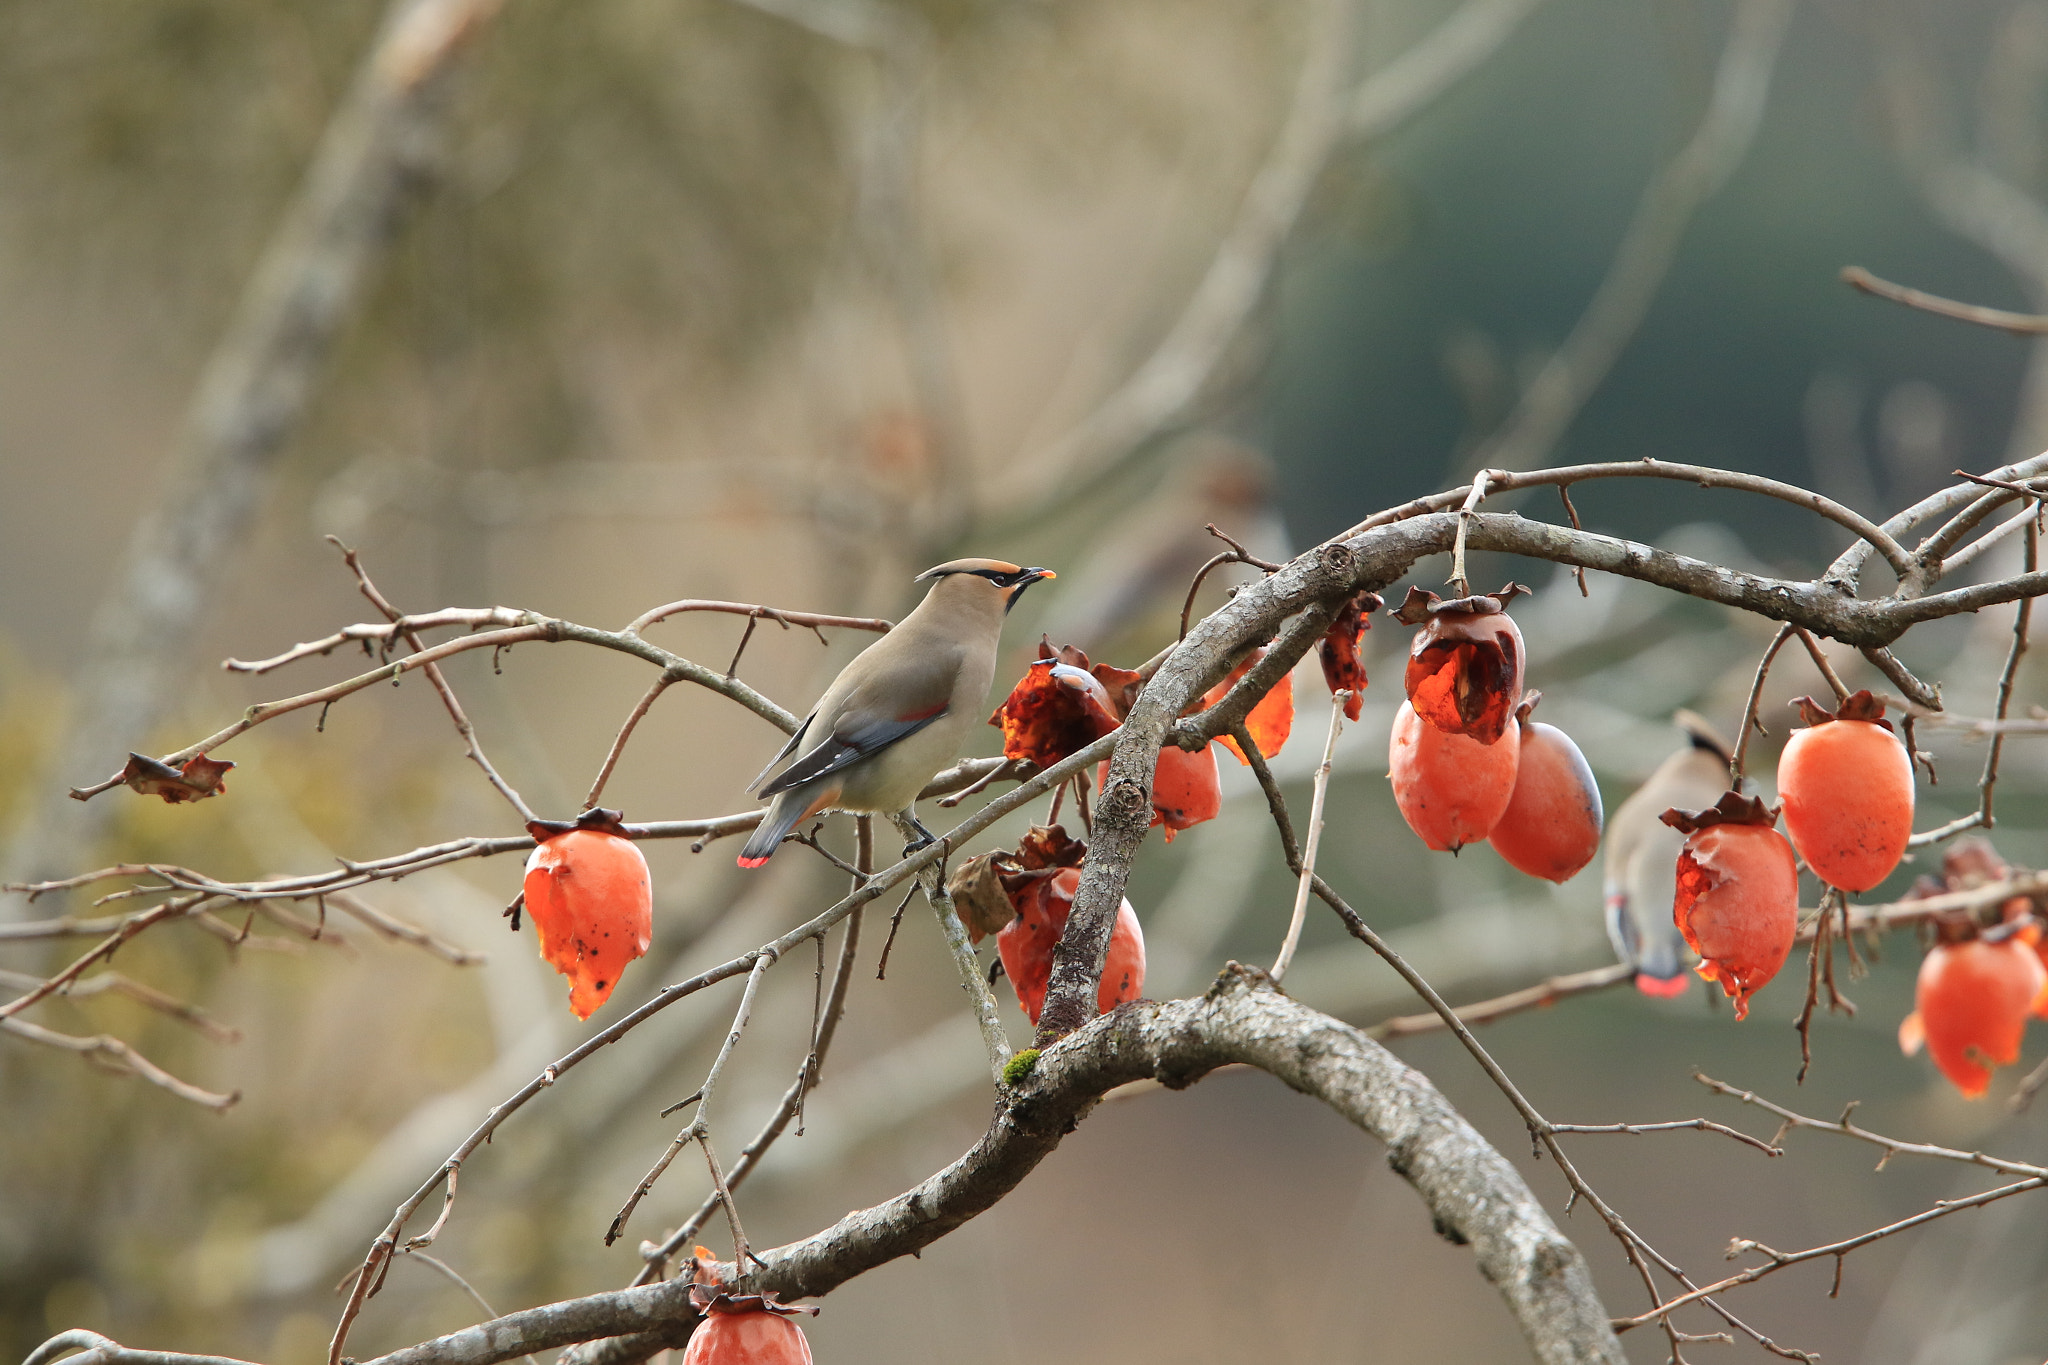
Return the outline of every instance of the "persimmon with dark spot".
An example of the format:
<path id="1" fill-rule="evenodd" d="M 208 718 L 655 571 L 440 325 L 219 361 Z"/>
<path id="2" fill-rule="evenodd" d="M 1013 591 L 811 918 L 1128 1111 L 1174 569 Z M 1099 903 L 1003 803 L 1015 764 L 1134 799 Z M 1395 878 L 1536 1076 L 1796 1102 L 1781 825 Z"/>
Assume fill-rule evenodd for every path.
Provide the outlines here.
<path id="1" fill-rule="evenodd" d="M 646 952 L 651 942 L 651 885 L 646 861 L 634 843 L 624 836 L 618 812 L 599 809 L 584 813 L 577 823 L 534 821 L 527 826 L 538 842 L 527 862 L 523 895 L 526 909 L 533 919 L 543 958 L 571 981 L 570 1006 L 577 1019 L 586 1019 L 608 999 L 626 965 Z"/>
<path id="2" fill-rule="evenodd" d="M 1600 847 L 1605 816 L 1593 772 L 1576 744 L 1559 728 L 1528 718 L 1541 694 L 1531 692 L 1516 711 L 1520 732 L 1520 752 L 1514 785 L 1508 806 L 1487 837 L 1502 859 L 1524 873 L 1562 884 L 1590 863 Z"/>
<path id="3" fill-rule="evenodd" d="M 1794 732 L 1782 752 L 1776 779 L 1787 833 L 1799 854 L 1824 882 L 1848 892 L 1870 891 L 1889 875 L 1906 851 L 1914 816 L 1914 780 L 1910 757 L 1883 717 L 1884 707 L 1867 691 L 1858 691 L 1831 713 L 1804 696 L 1796 700 L 1809 726 Z"/>
<path id="4" fill-rule="evenodd" d="M 1916 981 L 1916 1009 L 1900 1025 L 1899 1042 L 1906 1055 L 1914 1055 L 1923 1043 L 1940 1070 L 1966 1098 L 1979 1098 L 1988 1090 L 1992 1068 L 2017 1062 L 2028 1015 L 2041 997 L 2048 975 L 2034 949 L 2016 932 L 1993 940 L 1963 916 L 1939 921 L 1940 940 L 1924 958 Z"/>
<path id="5" fill-rule="evenodd" d="M 1389 775 L 1397 805 L 1408 824 L 1431 849 L 1453 851 L 1486 838 L 1507 810 L 1513 796 L 1521 753 L 1517 723 L 1510 713 L 1503 743 L 1488 744 L 1467 735 L 1447 732 L 1425 722 L 1406 701 L 1396 714 L 1390 744 Z"/>
<path id="6" fill-rule="evenodd" d="M 1404 677 L 1405 694 L 1419 716 L 1438 729 L 1492 746 L 1507 734 L 1522 696 L 1525 652 L 1520 630 L 1506 612 L 1506 604 L 1526 589 L 1512 583 L 1498 593 L 1443 601 L 1428 591 L 1413 586 L 1395 616 L 1406 624 L 1424 624 L 1413 640 Z"/>
<path id="7" fill-rule="evenodd" d="M 1710 809 L 1693 812 L 1666 810 L 1659 819 L 1688 835 L 1677 859 L 1674 919 L 1688 944 L 1702 960 L 1696 971 L 1705 979 L 1718 982 L 1733 1001 L 1737 1020 L 1745 1018 L 1750 997 L 1778 974 L 1796 937 L 1798 902 L 1797 861 L 1790 843 L 1775 829 L 1776 815 L 1759 800 L 1728 792 Z"/>
<path id="8" fill-rule="evenodd" d="M 1026 760 L 1040 767 L 1050 766 L 1120 726 L 1141 675 L 1106 664 L 1091 664 L 1086 653 L 1070 645 L 1055 648 L 1042 636 L 1038 656 L 988 722 L 1003 731 L 1005 758 Z"/>

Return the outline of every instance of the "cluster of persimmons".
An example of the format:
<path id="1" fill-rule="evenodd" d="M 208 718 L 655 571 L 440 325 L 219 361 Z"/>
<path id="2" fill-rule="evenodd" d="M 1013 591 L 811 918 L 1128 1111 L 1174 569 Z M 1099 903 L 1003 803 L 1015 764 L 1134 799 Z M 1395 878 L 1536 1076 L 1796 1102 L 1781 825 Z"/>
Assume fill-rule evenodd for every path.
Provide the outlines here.
<path id="1" fill-rule="evenodd" d="M 1414 588 L 1394 618 L 1419 628 L 1410 647 L 1389 754 L 1391 788 L 1405 821 L 1431 849 L 1454 851 L 1483 839 L 1520 872 L 1562 883 L 1588 866 L 1602 843 L 1603 807 L 1589 764 L 1564 731 L 1531 718 L 1541 693 L 1524 690 L 1524 643 L 1506 608 L 1520 587 L 1448 600 Z M 1868 892 L 1892 873 L 1908 847 L 1914 812 L 1914 769 L 1870 692 L 1854 693 L 1833 712 L 1799 698 L 1805 726 L 1791 734 L 1778 764 L 1779 809 L 1732 789 L 1706 810 L 1665 810 L 1660 819 L 1687 835 L 1677 861 L 1673 917 L 1707 981 L 1718 982 L 1742 1019 L 1752 995 L 1780 971 L 1798 934 L 1800 861 L 1840 893 Z M 1911 1054 L 1922 1046 L 1965 1095 L 1983 1095 L 1993 1067 L 2015 1063 L 2029 1014 L 2048 1017 L 2048 944 L 2033 900 L 2012 898 L 1991 925 L 1964 911 L 1938 918 L 1900 1044 Z M 597 809 L 570 823 L 536 822 L 522 899 L 539 932 L 542 955 L 571 979 L 571 1010 L 584 1019 L 605 1001 L 626 965 L 647 950 L 652 922 L 648 868 L 613 812 Z M 1059 797 L 1051 816 L 1010 849 L 965 860 L 947 884 L 971 940 L 996 935 L 999 959 L 1024 1012 L 1036 1023 L 1088 847 L 1057 823 Z M 1003 732 L 1005 757 L 1047 767 L 1121 726 L 1144 677 L 1043 640 L 1036 658 L 989 721 Z M 1168 837 L 1220 813 L 1218 746 L 1251 761 L 1228 736 L 1192 751 L 1168 744 L 1157 757 L 1152 820 Z M 1366 680 L 1357 649 L 1379 598 L 1363 592 L 1347 604 L 1318 647 L 1330 693 L 1355 720 Z M 1103 1012 L 1142 995 L 1146 953 L 1137 914 L 1125 900 L 1114 925 L 1097 1003 Z M 1923 877 L 1918 896 L 1974 888 L 2008 872 L 1986 841 L 1965 838 L 1950 849 L 1941 881 Z M 1295 712 L 1291 677 L 1284 674 L 1248 714 L 1244 730 L 1262 755 L 1276 755 L 1287 741 Z M 1192 710 L 1213 706 L 1266 652 L 1253 648 Z M 1074 780 L 1076 812 L 1088 823 L 1087 779 Z"/>

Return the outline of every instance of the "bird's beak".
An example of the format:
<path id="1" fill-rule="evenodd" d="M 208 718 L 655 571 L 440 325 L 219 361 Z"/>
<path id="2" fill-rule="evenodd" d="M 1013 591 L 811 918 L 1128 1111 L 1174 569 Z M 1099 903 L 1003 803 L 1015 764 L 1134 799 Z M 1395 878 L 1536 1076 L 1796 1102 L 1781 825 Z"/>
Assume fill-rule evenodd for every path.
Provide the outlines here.
<path id="1" fill-rule="evenodd" d="M 1042 579 L 1053 579 L 1057 577 L 1056 573 L 1049 569 L 1033 567 L 1025 570 L 1025 575 L 1008 593 L 1005 603 L 1005 615 L 1014 608 L 1024 591 L 1034 583 Z"/>

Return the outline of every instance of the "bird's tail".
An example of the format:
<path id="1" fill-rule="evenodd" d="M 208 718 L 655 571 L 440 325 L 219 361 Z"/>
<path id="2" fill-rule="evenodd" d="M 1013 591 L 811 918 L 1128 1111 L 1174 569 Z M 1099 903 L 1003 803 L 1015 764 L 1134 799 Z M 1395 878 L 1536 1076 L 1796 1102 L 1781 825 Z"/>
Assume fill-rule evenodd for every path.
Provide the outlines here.
<path id="1" fill-rule="evenodd" d="M 832 805 L 841 793 L 835 786 L 821 793 L 811 787 L 797 787 L 780 792 L 770 804 L 764 817 L 739 854 L 737 861 L 741 868 L 756 868 L 766 863 L 784 838 L 801 820 Z"/>

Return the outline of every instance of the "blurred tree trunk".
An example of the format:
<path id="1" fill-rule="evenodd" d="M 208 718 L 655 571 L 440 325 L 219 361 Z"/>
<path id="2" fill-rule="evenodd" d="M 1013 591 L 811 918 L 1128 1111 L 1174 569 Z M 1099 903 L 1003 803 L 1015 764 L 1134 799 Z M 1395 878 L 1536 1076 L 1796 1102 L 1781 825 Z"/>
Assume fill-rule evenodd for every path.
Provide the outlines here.
<path id="1" fill-rule="evenodd" d="M 207 363 L 156 500 L 126 548 L 111 589 L 98 608 L 72 693 L 70 716 L 37 799 L 8 852 L 7 870 L 14 879 L 32 879 L 75 868 L 115 808 L 111 801 L 73 806 L 66 789 L 99 779 L 119 767 L 126 749 L 147 745 L 219 584 L 263 499 L 269 474 L 306 412 L 327 359 L 415 192 L 434 173 L 453 61 L 497 12 L 502 0 L 393 0 L 350 88 L 329 122 L 302 184 L 244 290 L 229 328 Z"/>

